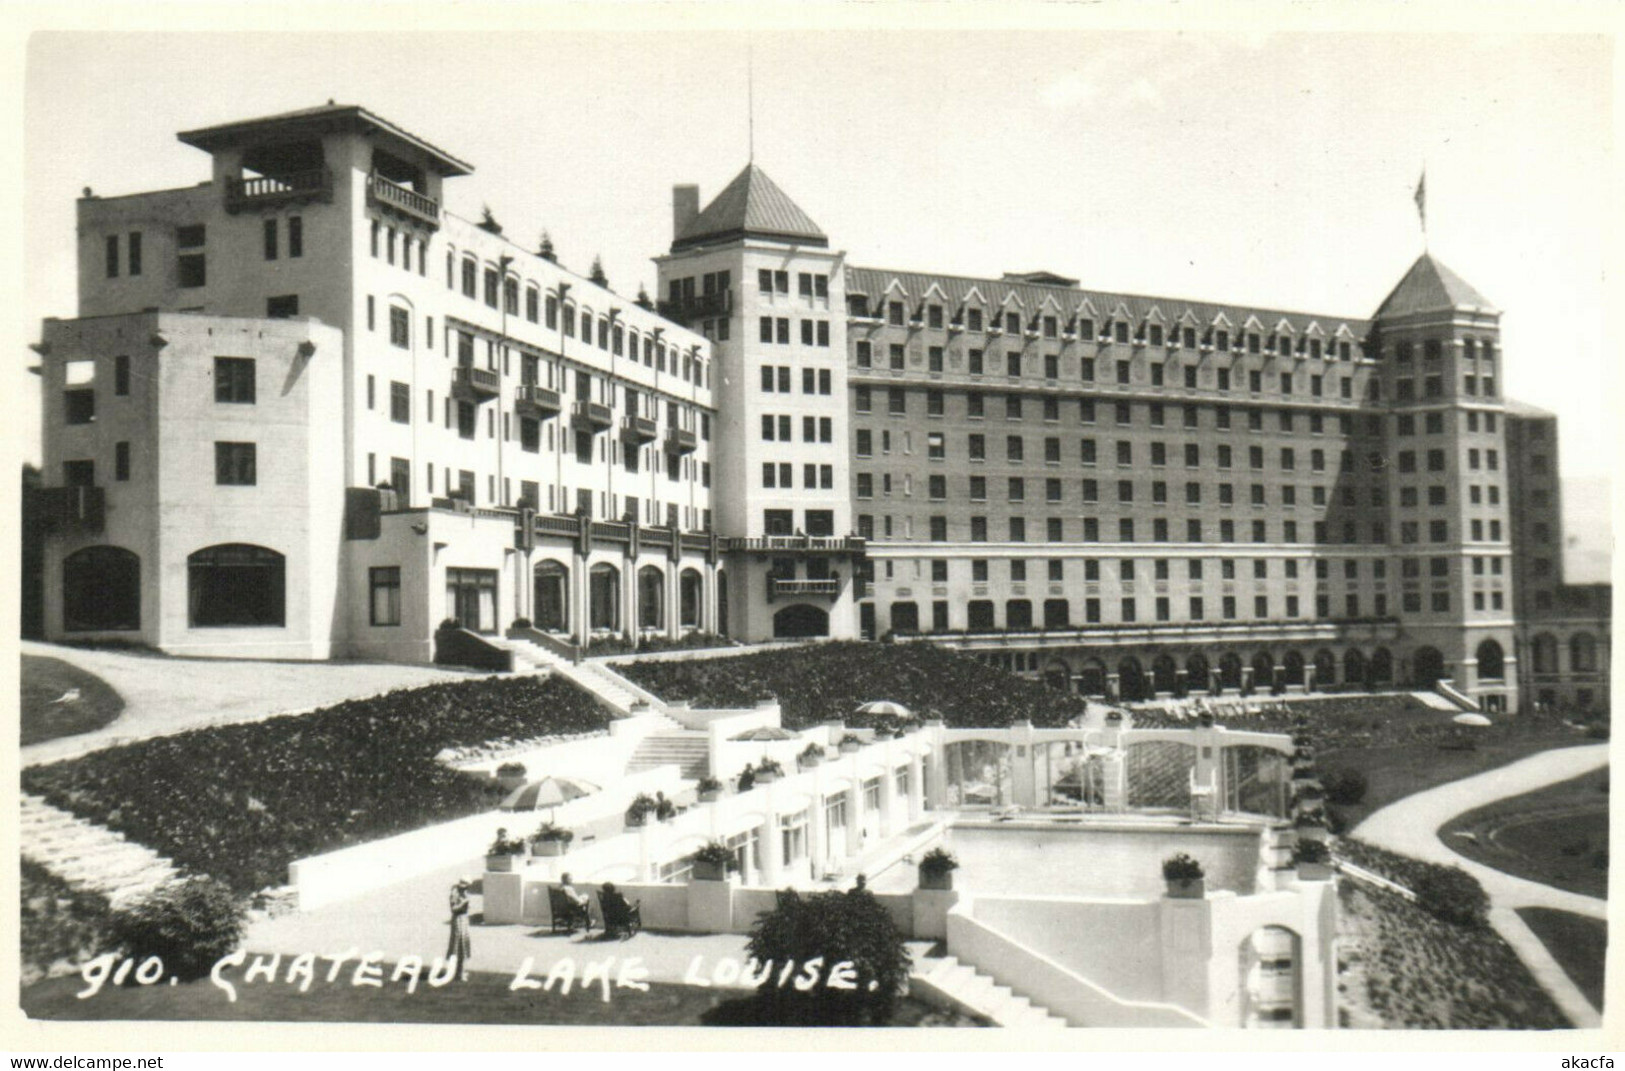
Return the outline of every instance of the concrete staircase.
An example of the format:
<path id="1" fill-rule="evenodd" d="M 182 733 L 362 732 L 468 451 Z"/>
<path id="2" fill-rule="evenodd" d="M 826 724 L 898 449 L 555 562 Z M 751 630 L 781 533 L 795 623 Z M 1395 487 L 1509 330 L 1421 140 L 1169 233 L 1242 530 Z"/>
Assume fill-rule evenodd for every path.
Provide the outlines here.
<path id="1" fill-rule="evenodd" d="M 524 639 L 510 638 L 489 638 L 492 644 L 513 654 L 516 673 L 553 673 L 563 676 L 597 697 L 603 704 L 623 717 L 632 714 L 663 714 L 665 707 L 661 701 L 600 663 L 586 661 L 574 664 L 548 649 Z M 676 730 L 682 727 L 673 719 L 671 729 Z"/>
<path id="2" fill-rule="evenodd" d="M 708 734 L 700 731 L 677 730 L 650 733 L 639 742 L 628 762 L 626 772 L 629 774 L 663 765 L 677 765 L 685 779 L 696 780 L 710 775 L 710 766 Z"/>
<path id="3" fill-rule="evenodd" d="M 20 797 L 20 854 L 47 868 L 76 888 L 88 889 L 106 896 L 113 904 L 144 894 L 178 876 L 171 861 L 140 845 L 125 840 L 123 835 L 52 807 L 41 798 L 25 794 Z"/>
<path id="4" fill-rule="evenodd" d="M 938 999 L 1007 1028 L 1040 1029 L 1065 1028 L 1069 1023 L 962 962 L 952 956 L 922 959 L 910 979 L 910 989 L 927 991 Z"/>

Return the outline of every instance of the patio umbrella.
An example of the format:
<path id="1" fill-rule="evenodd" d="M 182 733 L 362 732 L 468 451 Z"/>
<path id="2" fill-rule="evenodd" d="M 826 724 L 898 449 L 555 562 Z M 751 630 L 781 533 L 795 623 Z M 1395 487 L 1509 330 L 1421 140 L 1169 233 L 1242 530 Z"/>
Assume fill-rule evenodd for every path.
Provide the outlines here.
<path id="1" fill-rule="evenodd" d="M 859 714 L 891 716 L 902 719 L 908 719 L 913 717 L 912 712 L 904 706 L 892 701 L 881 700 L 865 703 L 856 710 Z"/>
<path id="2" fill-rule="evenodd" d="M 1456 716 L 1451 720 L 1456 724 L 1475 727 L 1487 727 L 1493 724 L 1490 719 L 1478 713 L 1466 712 Z"/>
<path id="3" fill-rule="evenodd" d="M 550 775 L 540 780 L 528 783 L 510 793 L 501 803 L 501 809 L 509 811 L 533 811 L 547 808 L 550 812 L 560 804 L 597 792 L 598 786 L 575 778 Z"/>
<path id="4" fill-rule="evenodd" d="M 743 732 L 729 739 L 736 741 L 781 741 L 797 739 L 797 734 L 776 726 L 762 726 Z"/>

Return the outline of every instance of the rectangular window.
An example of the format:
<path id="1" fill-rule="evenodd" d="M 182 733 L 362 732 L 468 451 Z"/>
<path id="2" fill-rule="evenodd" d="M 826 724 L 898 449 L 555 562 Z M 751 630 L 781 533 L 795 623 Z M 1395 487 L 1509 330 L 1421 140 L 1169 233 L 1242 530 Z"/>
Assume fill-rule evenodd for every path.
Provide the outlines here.
<path id="1" fill-rule="evenodd" d="M 215 442 L 216 485 L 252 486 L 257 484 L 256 459 L 256 444 L 239 442 Z"/>
<path id="2" fill-rule="evenodd" d="M 254 358 L 222 357 L 214 358 L 215 398 L 216 403 L 254 404 L 256 400 L 256 362 Z"/>
<path id="3" fill-rule="evenodd" d="M 391 418 L 392 422 L 404 424 L 410 422 L 410 384 L 399 382 L 391 382 Z"/>
<path id="4" fill-rule="evenodd" d="M 120 273 L 120 258 L 119 239 L 117 235 L 108 235 L 105 240 L 105 262 L 107 278 L 117 278 Z"/>
<path id="5" fill-rule="evenodd" d="M 273 217 L 263 220 L 263 255 L 265 260 L 272 261 L 278 259 L 278 253 L 279 221 Z"/>
<path id="6" fill-rule="evenodd" d="M 370 623 L 374 626 L 397 626 L 401 624 L 400 611 L 401 580 L 399 567 L 374 567 L 369 570 L 370 590 Z"/>
<path id="7" fill-rule="evenodd" d="M 128 481 L 130 477 L 130 444 L 126 440 L 115 443 L 115 480 L 121 482 Z"/>
<path id="8" fill-rule="evenodd" d="M 131 232 L 128 236 L 128 274 L 133 277 L 142 274 L 142 232 Z"/>
<path id="9" fill-rule="evenodd" d="M 392 346 L 404 349 L 410 349 L 410 322 L 408 309 L 392 306 L 389 311 L 390 315 L 390 342 Z"/>

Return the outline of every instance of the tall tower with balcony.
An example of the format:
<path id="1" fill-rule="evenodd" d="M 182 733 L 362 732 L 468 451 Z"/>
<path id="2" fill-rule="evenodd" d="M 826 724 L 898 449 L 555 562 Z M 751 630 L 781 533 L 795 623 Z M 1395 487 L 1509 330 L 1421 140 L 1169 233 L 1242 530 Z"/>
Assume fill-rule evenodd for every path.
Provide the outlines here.
<path id="1" fill-rule="evenodd" d="M 1427 688 L 1442 678 L 1491 710 L 1516 709 L 1518 685 L 1514 636 L 1505 405 L 1499 389 L 1499 312 L 1471 286 L 1429 254 L 1422 255 L 1383 302 L 1374 318 L 1373 329 L 1384 367 L 1383 393 L 1388 414 L 1386 461 L 1389 483 L 1391 553 L 1398 559 L 1400 613 L 1413 644 L 1407 679 Z"/>
<path id="2" fill-rule="evenodd" d="M 732 633 L 747 640 L 855 636 L 854 592 L 863 545 L 852 533 L 848 485 L 844 253 L 830 250 L 828 236 L 753 162 L 701 210 L 697 186 L 674 188 L 674 237 L 669 255 L 657 258 L 663 311 L 674 320 L 700 330 L 714 341 L 719 448 L 713 472 L 718 531 L 731 538 L 727 596 Z"/>

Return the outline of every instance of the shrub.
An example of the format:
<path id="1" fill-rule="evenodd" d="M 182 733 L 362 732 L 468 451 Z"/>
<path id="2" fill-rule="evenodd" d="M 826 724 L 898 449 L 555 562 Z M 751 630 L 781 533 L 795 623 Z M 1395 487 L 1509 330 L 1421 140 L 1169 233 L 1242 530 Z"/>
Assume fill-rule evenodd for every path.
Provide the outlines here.
<path id="1" fill-rule="evenodd" d="M 496 772 L 499 777 L 510 778 L 525 777 L 528 768 L 522 763 L 509 761 L 503 763 L 497 767 Z"/>
<path id="2" fill-rule="evenodd" d="M 557 825 L 550 820 L 542 824 L 534 835 L 533 840 L 540 842 L 561 842 L 566 845 L 573 841 L 574 835 L 572 830 Z"/>
<path id="3" fill-rule="evenodd" d="M 514 619 L 510 626 L 515 629 L 529 629 L 534 626 L 530 618 L 521 616 Z"/>
<path id="4" fill-rule="evenodd" d="M 824 747 L 816 743 L 809 743 L 807 747 L 802 751 L 798 757 L 801 762 L 806 763 L 821 761 L 825 755 L 825 751 Z"/>
<path id="5" fill-rule="evenodd" d="M 1162 864 L 1163 878 L 1168 881 L 1191 881 L 1201 879 L 1205 873 L 1200 863 L 1188 854 L 1180 852 L 1164 860 Z"/>
<path id="6" fill-rule="evenodd" d="M 921 858 L 918 869 L 923 873 L 935 877 L 940 877 L 951 872 L 959 867 L 959 863 L 954 855 L 941 846 L 937 846 L 926 852 Z"/>
<path id="7" fill-rule="evenodd" d="M 842 746 L 850 744 L 856 744 L 860 745 L 864 742 L 856 734 L 850 733 L 846 733 L 840 739 L 838 744 Z"/>
<path id="8" fill-rule="evenodd" d="M 648 816 L 656 811 L 657 807 L 656 801 L 646 793 L 639 793 L 630 804 L 626 812 L 626 818 L 629 823 L 636 825 L 641 825 L 647 820 Z"/>
<path id="9" fill-rule="evenodd" d="M 1419 873 L 1409 885 L 1417 897 L 1417 905 L 1441 920 L 1472 928 L 1479 928 L 1486 924 L 1489 901 L 1487 895 L 1478 881 L 1459 867 L 1424 864 Z"/>
<path id="10" fill-rule="evenodd" d="M 776 775 L 782 775 L 783 771 L 781 764 L 771 757 L 764 757 L 757 765 L 755 770 L 756 774 L 769 773 Z"/>
<path id="11" fill-rule="evenodd" d="M 1294 845 L 1292 857 L 1294 864 L 1311 863 L 1326 863 L 1330 861 L 1330 851 L 1323 842 L 1316 840 L 1300 840 Z"/>
<path id="12" fill-rule="evenodd" d="M 889 1024 L 909 972 L 910 957 L 902 936 L 886 909 L 867 891 L 855 889 L 847 892 L 831 891 L 801 896 L 790 890 L 780 896 L 776 909 L 759 915 L 746 949 L 754 961 L 772 966 L 750 1006 L 750 1019 L 755 1025 L 836 1026 L 876 1026 Z M 798 967 L 820 957 L 824 965 L 818 983 L 805 991 L 792 984 L 778 986 L 778 973 L 785 961 L 794 961 Z M 855 975 L 853 989 L 837 988 L 827 984 L 837 965 L 848 964 Z"/>
<path id="13" fill-rule="evenodd" d="M 506 828 L 499 828 L 493 841 L 486 851 L 487 856 L 506 855 L 522 855 L 525 850 L 525 842 L 521 839 L 508 837 Z"/>
<path id="14" fill-rule="evenodd" d="M 1333 804 L 1351 806 L 1360 803 L 1367 791 L 1368 783 L 1365 774 L 1358 770 L 1347 768 L 1338 768 L 1326 772 L 1322 777 L 1322 783 L 1327 797 Z"/>
<path id="15" fill-rule="evenodd" d="M 716 778 L 709 776 L 701 778 L 697 784 L 697 791 L 702 792 L 714 792 L 721 791 L 724 787 L 722 782 Z"/>
<path id="16" fill-rule="evenodd" d="M 126 955 L 139 961 L 150 955 L 158 957 L 169 974 L 187 981 L 207 975 L 217 960 L 235 950 L 243 937 L 246 915 L 243 903 L 226 885 L 210 877 L 197 877 L 168 883 L 130 906 L 111 913 L 111 936 Z"/>
<path id="17" fill-rule="evenodd" d="M 697 862 L 724 867 L 732 871 L 737 865 L 737 859 L 734 852 L 720 841 L 713 840 L 708 842 L 692 854 L 692 859 Z"/>
<path id="18" fill-rule="evenodd" d="M 438 627 L 438 631 L 452 631 L 462 628 L 456 619 L 448 617 L 442 620 Z"/>

